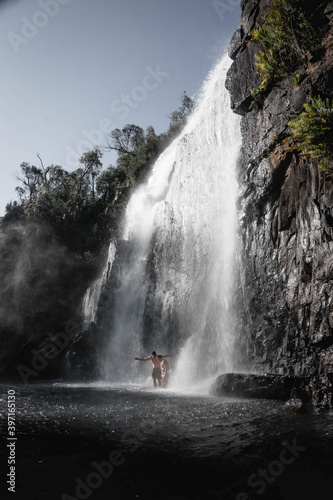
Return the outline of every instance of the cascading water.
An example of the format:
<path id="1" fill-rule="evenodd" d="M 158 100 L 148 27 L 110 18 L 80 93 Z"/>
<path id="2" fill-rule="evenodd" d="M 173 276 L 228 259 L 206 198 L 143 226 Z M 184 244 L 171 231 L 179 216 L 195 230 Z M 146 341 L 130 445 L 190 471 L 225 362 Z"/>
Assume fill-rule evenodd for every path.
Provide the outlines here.
<path id="1" fill-rule="evenodd" d="M 225 55 L 205 83 L 200 100 L 186 127 L 157 160 L 147 183 L 140 186 L 131 197 L 126 210 L 123 239 L 117 246 L 116 258 L 112 255 L 113 287 L 110 292 L 112 296 L 109 307 L 111 311 L 106 327 L 109 333 L 109 348 L 105 351 L 104 368 L 105 377 L 111 381 L 138 382 L 149 373 L 147 365 L 133 360 L 135 356 L 141 357 L 149 355 L 153 349 L 160 353 L 173 352 L 175 357 L 169 360 L 173 370 L 172 385 L 186 388 L 232 368 L 233 352 L 233 269 L 236 229 L 236 199 L 237 185 L 235 177 L 236 164 L 241 141 L 239 118 L 231 110 L 228 92 L 225 88 L 226 73 L 230 65 L 230 59 Z"/>
<path id="2" fill-rule="evenodd" d="M 107 264 L 104 270 L 102 275 L 99 279 L 95 280 L 93 284 L 88 288 L 83 299 L 82 307 L 82 311 L 84 320 L 84 327 L 87 328 L 91 322 L 95 322 L 102 288 L 103 284 L 107 281 L 116 252 L 116 248 L 115 243 L 111 240 L 108 251 Z"/>

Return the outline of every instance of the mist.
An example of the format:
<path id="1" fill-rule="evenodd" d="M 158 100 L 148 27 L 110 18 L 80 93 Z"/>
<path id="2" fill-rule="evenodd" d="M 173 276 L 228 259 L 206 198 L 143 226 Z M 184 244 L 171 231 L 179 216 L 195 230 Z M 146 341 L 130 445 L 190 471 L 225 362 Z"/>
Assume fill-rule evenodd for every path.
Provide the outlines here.
<path id="1" fill-rule="evenodd" d="M 45 225 L 33 223 L 22 225 L 11 225 L 3 230 L 0 237 L 0 275 L 1 279 L 0 300 L 0 344 L 1 348 L 0 363 L 13 357 L 19 348 L 30 340 L 45 336 L 62 328 L 63 324 L 71 318 L 86 286 L 83 261 L 73 253 L 59 243 L 51 228 Z"/>

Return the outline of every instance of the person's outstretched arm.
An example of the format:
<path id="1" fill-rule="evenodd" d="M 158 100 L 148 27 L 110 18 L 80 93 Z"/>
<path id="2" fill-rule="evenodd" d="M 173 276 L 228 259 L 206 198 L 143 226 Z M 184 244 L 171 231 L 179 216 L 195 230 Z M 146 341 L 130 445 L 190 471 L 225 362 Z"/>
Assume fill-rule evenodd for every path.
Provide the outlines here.
<path id="1" fill-rule="evenodd" d="M 173 356 L 172 352 L 171 354 L 163 355 L 162 356 L 163 358 Z"/>
<path id="2" fill-rule="evenodd" d="M 150 356 L 146 358 L 140 358 L 136 357 L 133 359 L 143 361 L 147 361 L 151 359 L 151 356 Z"/>

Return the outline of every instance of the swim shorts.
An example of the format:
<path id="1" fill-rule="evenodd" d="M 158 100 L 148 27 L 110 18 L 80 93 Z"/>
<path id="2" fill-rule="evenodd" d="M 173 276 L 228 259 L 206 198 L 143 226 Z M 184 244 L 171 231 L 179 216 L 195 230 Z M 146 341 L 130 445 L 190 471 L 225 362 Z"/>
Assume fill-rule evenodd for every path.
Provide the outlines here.
<path id="1" fill-rule="evenodd" d="M 161 378 L 161 369 L 159 368 L 153 368 L 152 375 L 152 377 L 160 380 Z"/>

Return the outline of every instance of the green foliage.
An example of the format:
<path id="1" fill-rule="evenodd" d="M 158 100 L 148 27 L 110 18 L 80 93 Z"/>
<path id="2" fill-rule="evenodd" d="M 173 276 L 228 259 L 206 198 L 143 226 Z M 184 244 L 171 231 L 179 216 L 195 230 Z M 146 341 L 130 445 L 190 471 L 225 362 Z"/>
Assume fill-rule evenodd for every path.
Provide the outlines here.
<path id="1" fill-rule="evenodd" d="M 288 123 L 291 130 L 291 136 L 287 139 L 292 141 L 292 145 L 286 149 L 292 151 L 297 150 L 300 155 L 305 155 L 318 160 L 319 165 L 326 174 L 333 175 L 333 103 L 328 99 L 324 100 L 319 96 L 310 98 L 310 101 L 303 106 L 303 111 L 298 115 L 293 116 Z"/>
<path id="2" fill-rule="evenodd" d="M 153 127 L 148 127 L 145 133 L 142 128 L 135 125 L 126 125 L 122 130 L 116 129 L 111 132 L 107 149 L 117 151 L 118 156 L 117 161 L 117 170 L 115 178 L 117 187 L 121 188 L 133 186 L 142 169 L 152 162 L 158 155 L 160 143 L 160 138 L 155 133 Z M 114 187 L 116 187 L 114 181 L 111 181 Z"/>
<path id="3" fill-rule="evenodd" d="M 322 48 L 322 40 L 325 33 L 325 28 L 317 28 L 314 17 L 305 0 L 273 0 L 267 13 L 264 17 L 260 26 L 252 32 L 252 37 L 251 41 L 260 44 L 260 49 L 256 57 L 256 72 L 261 76 L 261 83 L 258 89 L 254 89 L 251 93 L 254 102 L 261 99 L 272 84 L 278 80 L 291 74 L 301 65 L 305 65 L 309 56 Z"/>
<path id="4" fill-rule="evenodd" d="M 297 73 L 292 79 L 292 83 L 294 87 L 298 86 L 301 82 L 303 78 L 303 75 L 299 73 Z"/>
<path id="5" fill-rule="evenodd" d="M 83 154 L 79 162 L 84 165 L 84 171 L 83 176 L 87 174 L 91 176 L 91 188 L 92 186 L 91 192 L 93 201 L 95 201 L 95 179 L 98 174 L 102 168 L 102 164 L 100 160 L 102 158 L 102 154 L 96 146 L 95 149 L 87 152 Z"/>
<path id="6" fill-rule="evenodd" d="M 7 222 L 14 223 L 18 222 L 24 215 L 24 211 L 22 205 L 20 204 L 15 200 L 14 202 L 10 202 L 7 204 L 5 209 L 7 214 Z"/>
<path id="7" fill-rule="evenodd" d="M 115 167 L 111 165 L 102 171 L 102 153 L 98 147 L 83 154 L 75 171 L 69 172 L 57 165 L 45 167 L 39 155 L 40 166 L 31 165 L 25 162 L 21 164 L 20 171 L 16 177 L 20 184 L 16 189 L 19 200 L 7 204 L 6 213 L 2 221 L 3 226 L 20 223 L 37 222 L 52 227 L 60 242 L 86 262 L 92 262 L 99 250 L 109 238 L 109 230 L 117 228 L 116 220 L 122 205 L 119 201 L 127 190 L 139 182 L 149 167 L 161 152 L 184 126 L 194 104 L 184 91 L 180 108 L 171 114 L 169 130 L 165 133 L 158 136 L 150 125 L 145 132 L 141 127 L 131 124 L 126 125 L 122 130 L 116 129 L 111 132 L 107 149 L 117 151 L 117 161 Z"/>
<path id="8" fill-rule="evenodd" d="M 254 89 L 251 90 L 251 94 L 252 100 L 251 104 L 249 108 L 249 111 L 251 111 L 255 103 L 256 102 L 260 101 L 262 97 L 266 91 L 268 87 L 268 83 L 267 81 L 263 81 L 259 86 L 258 88 Z"/>
<path id="9" fill-rule="evenodd" d="M 170 117 L 170 124 L 167 132 L 156 136 L 153 126 L 149 126 L 145 131 L 141 128 L 133 124 L 125 126 L 122 130 L 116 129 L 111 132 L 108 143 L 108 149 L 117 151 L 118 157 L 117 159 L 116 176 L 119 188 L 129 187 L 134 185 L 140 177 L 143 170 L 145 170 L 180 132 L 186 124 L 188 117 L 193 110 L 194 104 L 184 91 L 179 109 L 173 112 Z M 116 187 L 115 181 L 111 180 L 112 188 Z M 103 183 L 106 178 L 100 184 L 100 188 Z M 105 175 L 110 177 L 111 173 Z"/>
<path id="10" fill-rule="evenodd" d="M 178 110 L 173 112 L 170 117 L 170 123 L 169 128 L 167 134 L 168 139 L 173 139 L 182 130 L 185 125 L 187 121 L 187 117 L 190 115 L 194 108 L 194 104 L 192 100 L 188 96 L 184 90 L 182 97 L 182 101 L 181 105 Z"/>

